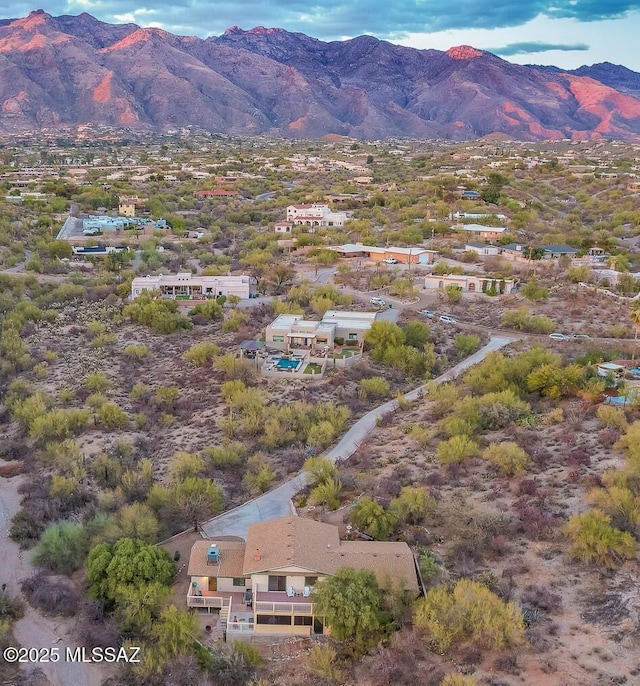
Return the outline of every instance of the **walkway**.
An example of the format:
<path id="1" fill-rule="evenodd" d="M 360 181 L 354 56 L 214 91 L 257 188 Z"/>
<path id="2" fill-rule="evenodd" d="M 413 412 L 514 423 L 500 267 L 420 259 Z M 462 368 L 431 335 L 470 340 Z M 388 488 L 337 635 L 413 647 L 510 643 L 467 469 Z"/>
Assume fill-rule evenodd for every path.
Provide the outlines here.
<path id="1" fill-rule="evenodd" d="M 246 538 L 248 527 L 254 523 L 288 515 L 292 513 L 290 502 L 293 496 L 307 485 L 307 474 L 302 472 L 293 478 L 270 491 L 206 522 L 201 528 L 206 537 L 235 536 Z M 352 455 L 375 427 L 380 417 L 397 409 L 399 403 L 394 398 L 370 411 L 358 420 L 332 449 L 324 454 L 333 461 L 346 459 Z M 483 360 L 487 354 L 505 346 L 518 338 L 495 337 L 474 354 L 459 363 L 435 380 L 438 383 L 454 379 L 467 369 Z M 405 394 L 404 399 L 411 401 L 418 399 L 426 387 L 423 385 Z"/>

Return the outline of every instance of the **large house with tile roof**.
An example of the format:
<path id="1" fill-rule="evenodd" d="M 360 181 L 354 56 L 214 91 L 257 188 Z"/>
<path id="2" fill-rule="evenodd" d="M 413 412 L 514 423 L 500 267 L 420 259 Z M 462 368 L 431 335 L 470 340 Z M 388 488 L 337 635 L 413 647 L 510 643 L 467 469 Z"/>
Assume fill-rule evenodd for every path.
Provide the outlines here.
<path id="1" fill-rule="evenodd" d="M 417 595 L 419 586 L 413 553 L 405 542 L 341 541 L 336 526 L 297 516 L 290 516 L 256 523 L 249 527 L 246 541 L 206 540 L 196 542 L 192 549 L 187 572 L 190 580 L 186 606 L 219 612 L 227 632 L 244 633 L 307 635 L 325 632 L 323 618 L 314 615 L 312 590 L 314 585 L 344 567 L 374 572 L 380 584 L 401 580 L 406 592 Z"/>

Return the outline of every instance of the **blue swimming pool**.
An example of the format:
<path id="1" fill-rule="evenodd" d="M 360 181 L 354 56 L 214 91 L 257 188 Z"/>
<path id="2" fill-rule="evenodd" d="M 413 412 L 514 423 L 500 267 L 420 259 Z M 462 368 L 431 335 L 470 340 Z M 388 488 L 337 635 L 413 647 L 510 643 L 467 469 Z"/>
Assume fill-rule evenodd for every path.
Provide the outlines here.
<path id="1" fill-rule="evenodd" d="M 282 358 L 277 361 L 276 367 L 281 370 L 296 370 L 300 364 L 300 360 L 295 360 Z"/>

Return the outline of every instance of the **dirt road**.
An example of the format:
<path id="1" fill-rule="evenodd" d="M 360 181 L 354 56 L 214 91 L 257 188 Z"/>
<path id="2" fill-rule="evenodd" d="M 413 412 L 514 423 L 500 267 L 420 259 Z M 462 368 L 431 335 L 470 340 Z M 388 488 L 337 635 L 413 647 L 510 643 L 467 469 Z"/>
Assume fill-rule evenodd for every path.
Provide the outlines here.
<path id="1" fill-rule="evenodd" d="M 78 641 L 72 638 L 74 619 L 45 617 L 26 604 L 25 616 L 14 625 L 14 636 L 21 647 L 48 649 L 57 646 L 61 661 L 36 664 L 26 664 L 22 666 L 27 673 L 39 668 L 46 676 L 52 686 L 98 686 L 110 675 L 107 670 L 93 663 L 71 662 L 65 660 L 67 647 L 74 648 L 78 645 Z M 18 488 L 22 482 L 22 477 L 18 476 L 10 478 L 0 478 L 0 549 L 2 553 L 2 564 L 0 568 L 0 583 L 7 583 L 7 591 L 12 595 L 20 595 L 20 582 L 32 574 L 34 569 L 30 561 L 30 554 L 21 550 L 17 544 L 10 539 L 8 533 L 12 518 L 20 507 L 20 498 Z M 0 459 L 0 466 L 8 464 Z"/>

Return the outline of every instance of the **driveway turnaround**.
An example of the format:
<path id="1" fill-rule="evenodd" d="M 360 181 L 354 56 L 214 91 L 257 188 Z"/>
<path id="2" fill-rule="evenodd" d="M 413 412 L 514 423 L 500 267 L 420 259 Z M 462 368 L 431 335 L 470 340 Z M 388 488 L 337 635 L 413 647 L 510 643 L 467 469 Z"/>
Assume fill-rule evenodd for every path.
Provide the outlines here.
<path id="1" fill-rule="evenodd" d="M 274 489 L 210 520 L 201 526 L 202 534 L 208 538 L 223 536 L 234 536 L 246 538 L 248 527 L 254 523 L 292 514 L 291 498 L 308 484 L 307 474 L 302 472 Z M 348 430 L 337 444 L 324 454 L 334 462 L 338 460 L 345 460 L 353 454 L 364 440 L 375 427 L 379 418 L 397 409 L 399 403 L 394 399 L 375 408 L 363 416 Z M 497 350 L 513 342 L 516 338 L 496 337 L 490 339 L 486 345 L 433 381 L 440 383 L 453 380 L 470 367 L 482 361 L 489 353 Z M 425 384 L 403 395 L 405 400 L 416 401 L 425 391 Z"/>

